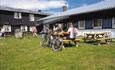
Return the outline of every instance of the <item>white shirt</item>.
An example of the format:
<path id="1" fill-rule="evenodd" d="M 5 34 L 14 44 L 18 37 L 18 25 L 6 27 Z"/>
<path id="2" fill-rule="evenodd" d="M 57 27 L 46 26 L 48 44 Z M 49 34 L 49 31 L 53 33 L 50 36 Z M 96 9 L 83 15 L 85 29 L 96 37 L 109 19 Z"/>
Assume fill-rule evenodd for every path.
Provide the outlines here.
<path id="1" fill-rule="evenodd" d="M 69 32 L 71 34 L 77 34 L 78 33 L 78 29 L 73 27 L 70 27 L 67 32 Z"/>
<path id="2" fill-rule="evenodd" d="M 73 27 L 70 27 L 67 32 L 71 33 L 70 34 L 70 38 L 75 38 L 75 34 L 78 34 L 78 29 Z"/>

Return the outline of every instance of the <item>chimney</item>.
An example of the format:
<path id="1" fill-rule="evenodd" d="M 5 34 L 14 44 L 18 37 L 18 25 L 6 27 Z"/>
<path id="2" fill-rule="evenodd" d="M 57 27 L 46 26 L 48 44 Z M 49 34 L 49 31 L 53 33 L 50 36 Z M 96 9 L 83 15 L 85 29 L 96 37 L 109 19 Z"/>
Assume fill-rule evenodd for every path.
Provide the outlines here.
<path id="1" fill-rule="evenodd" d="M 38 12 L 42 12 L 42 10 L 38 10 Z"/>
<path id="2" fill-rule="evenodd" d="M 63 12 L 66 11 L 67 11 L 68 7 L 66 2 L 65 5 L 63 7 Z"/>

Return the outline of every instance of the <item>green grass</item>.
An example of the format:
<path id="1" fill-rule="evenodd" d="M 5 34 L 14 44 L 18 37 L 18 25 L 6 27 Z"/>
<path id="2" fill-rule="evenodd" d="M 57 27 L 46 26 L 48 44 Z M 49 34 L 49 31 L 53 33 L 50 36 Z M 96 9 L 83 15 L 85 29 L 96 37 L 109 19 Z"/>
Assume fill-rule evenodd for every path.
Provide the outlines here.
<path id="1" fill-rule="evenodd" d="M 55 52 L 50 49 L 52 48 L 43 48 L 39 47 L 39 40 L 38 38 L 34 38 L 30 36 L 28 36 L 21 39 L 16 39 L 13 37 L 8 37 L 4 39 L 0 39 L 0 70 L 115 70 L 115 42 L 114 42 L 110 45 L 102 45 L 100 46 L 94 45 L 90 43 L 82 43 L 82 42 L 78 45 L 81 45 L 77 48 L 73 46 L 74 47 L 69 47 L 63 50 L 64 51 Z"/>

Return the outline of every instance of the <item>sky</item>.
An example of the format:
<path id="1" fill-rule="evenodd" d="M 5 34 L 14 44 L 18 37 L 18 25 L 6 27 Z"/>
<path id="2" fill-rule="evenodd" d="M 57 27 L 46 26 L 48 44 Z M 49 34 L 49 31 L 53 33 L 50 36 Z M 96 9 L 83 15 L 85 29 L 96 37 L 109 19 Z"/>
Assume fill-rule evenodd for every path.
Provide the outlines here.
<path id="1" fill-rule="evenodd" d="M 5 6 L 15 8 L 27 9 L 36 11 L 41 10 L 42 10 L 42 12 L 52 13 L 55 14 L 63 11 L 62 7 L 65 5 L 69 8 L 67 9 L 71 9 L 82 6 L 87 5 L 93 4 L 104 0 L 0 0 L 0 6 Z"/>
<path id="2" fill-rule="evenodd" d="M 84 5 L 90 5 L 91 4 L 97 3 L 103 1 L 103 0 L 65 0 L 67 3 L 68 4 L 68 9 L 73 9 L 73 8 L 76 8 L 81 6 L 84 6 Z M 59 8 L 54 8 L 49 10 L 45 10 L 45 11 L 50 12 L 50 11 L 55 13 L 55 12 L 60 12 L 61 11 L 62 13 L 63 10 L 62 7 Z M 58 0 L 59 1 L 59 0 Z M 61 0 L 60 1 L 61 1 Z"/>

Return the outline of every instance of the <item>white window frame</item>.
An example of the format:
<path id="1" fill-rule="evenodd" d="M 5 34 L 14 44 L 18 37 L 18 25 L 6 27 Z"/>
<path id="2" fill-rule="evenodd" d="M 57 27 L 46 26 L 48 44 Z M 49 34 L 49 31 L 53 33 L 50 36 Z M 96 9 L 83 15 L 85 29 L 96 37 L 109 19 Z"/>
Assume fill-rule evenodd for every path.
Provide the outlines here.
<path id="1" fill-rule="evenodd" d="M 14 12 L 14 18 L 17 19 L 21 19 L 22 18 L 22 14 L 17 12 Z"/>
<path id="2" fill-rule="evenodd" d="M 78 28 L 81 29 L 85 29 L 85 20 L 82 20 L 78 21 Z M 83 26 L 79 25 L 82 23 L 80 22 L 83 22 Z"/>
<path id="3" fill-rule="evenodd" d="M 25 26 L 21 26 L 21 29 L 23 32 L 27 32 L 29 30 L 27 28 L 29 27 Z"/>
<path id="4" fill-rule="evenodd" d="M 113 17 L 112 20 L 112 28 L 115 28 L 115 17 Z"/>
<path id="5" fill-rule="evenodd" d="M 4 32 L 11 32 L 11 25 L 5 25 L 3 26 Z"/>
<path id="6" fill-rule="evenodd" d="M 102 28 L 102 19 L 94 19 L 93 22 L 93 28 L 95 29 Z M 101 20 L 101 26 L 94 26 L 94 20 L 98 20 L 98 24 Z"/>
<path id="7" fill-rule="evenodd" d="M 16 12 L 14 12 L 14 18 L 17 19 L 18 19 L 18 13 Z"/>
<path id="8" fill-rule="evenodd" d="M 29 19 L 30 21 L 34 21 L 34 14 L 29 14 Z"/>
<path id="9" fill-rule="evenodd" d="M 30 26 L 29 29 L 30 32 L 32 32 L 32 26 Z"/>
<path id="10" fill-rule="evenodd" d="M 19 19 L 23 18 L 22 17 L 22 15 L 23 14 L 19 13 Z"/>

